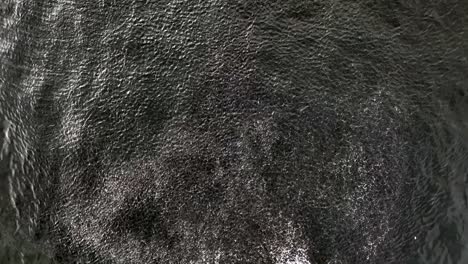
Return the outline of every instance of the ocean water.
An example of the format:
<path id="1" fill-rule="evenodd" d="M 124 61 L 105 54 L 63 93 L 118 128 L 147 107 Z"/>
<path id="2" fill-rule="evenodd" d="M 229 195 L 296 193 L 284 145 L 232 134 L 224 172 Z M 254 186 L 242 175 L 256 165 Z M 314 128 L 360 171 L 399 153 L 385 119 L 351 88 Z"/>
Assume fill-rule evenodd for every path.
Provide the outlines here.
<path id="1" fill-rule="evenodd" d="M 273 263 L 282 264 L 427 263 L 468 264 L 468 70 L 467 5 L 464 1 L 389 3 L 369 1 L 107 1 L 47 1 L 3 0 L 0 9 L 0 263 Z"/>

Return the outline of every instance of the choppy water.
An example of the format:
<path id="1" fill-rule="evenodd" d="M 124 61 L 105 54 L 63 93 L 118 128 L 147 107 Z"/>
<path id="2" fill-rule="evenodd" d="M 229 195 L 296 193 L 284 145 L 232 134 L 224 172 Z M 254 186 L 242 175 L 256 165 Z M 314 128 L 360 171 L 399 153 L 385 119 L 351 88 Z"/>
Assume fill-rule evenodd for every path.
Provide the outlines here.
<path id="1" fill-rule="evenodd" d="M 467 5 L 464 1 L 412 3 L 309 1 L 65 1 L 3 0 L 0 9 L 0 263 L 49 263 L 48 254 L 61 263 L 262 263 L 294 264 L 410 263 L 468 263 L 468 114 Z"/>

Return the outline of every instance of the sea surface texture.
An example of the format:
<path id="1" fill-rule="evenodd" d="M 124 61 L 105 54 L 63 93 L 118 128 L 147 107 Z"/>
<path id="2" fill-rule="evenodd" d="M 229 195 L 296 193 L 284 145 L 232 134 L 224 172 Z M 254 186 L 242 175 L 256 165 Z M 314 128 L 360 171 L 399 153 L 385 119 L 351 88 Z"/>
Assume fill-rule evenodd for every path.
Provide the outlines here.
<path id="1" fill-rule="evenodd" d="M 468 0 L 391 1 L 387 0 L 205 0 L 0 0 L 0 264 L 56 263 L 61 264 L 417 264 L 468 264 Z"/>

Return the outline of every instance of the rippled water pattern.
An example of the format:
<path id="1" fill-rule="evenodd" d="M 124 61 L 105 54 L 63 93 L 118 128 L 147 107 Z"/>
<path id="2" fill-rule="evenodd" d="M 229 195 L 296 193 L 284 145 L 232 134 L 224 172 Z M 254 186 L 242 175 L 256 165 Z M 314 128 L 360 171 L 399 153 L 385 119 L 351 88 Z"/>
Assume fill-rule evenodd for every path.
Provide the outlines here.
<path id="1" fill-rule="evenodd" d="M 203 1 L 161 0 L 0 0 L 0 263 L 106 263 L 146 263 L 399 264 L 468 264 L 468 2 L 464 0 L 428 1 L 215 0 Z"/>

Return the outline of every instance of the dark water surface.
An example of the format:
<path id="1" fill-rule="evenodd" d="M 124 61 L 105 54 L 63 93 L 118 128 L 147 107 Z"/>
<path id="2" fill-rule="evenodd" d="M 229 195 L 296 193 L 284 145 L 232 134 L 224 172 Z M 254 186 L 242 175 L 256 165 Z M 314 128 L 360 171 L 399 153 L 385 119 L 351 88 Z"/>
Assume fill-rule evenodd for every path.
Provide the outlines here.
<path id="1" fill-rule="evenodd" d="M 0 0 L 0 263 L 202 263 L 349 264 L 386 263 L 468 263 L 468 33 L 468 1 L 424 1 L 244 1 L 40 0 Z"/>

